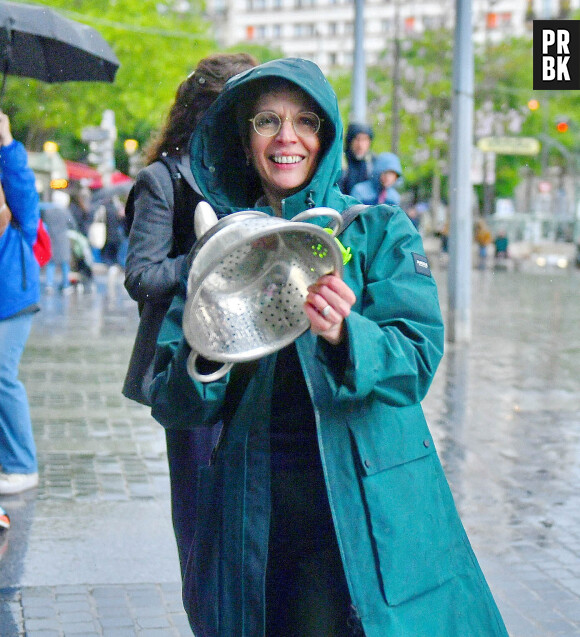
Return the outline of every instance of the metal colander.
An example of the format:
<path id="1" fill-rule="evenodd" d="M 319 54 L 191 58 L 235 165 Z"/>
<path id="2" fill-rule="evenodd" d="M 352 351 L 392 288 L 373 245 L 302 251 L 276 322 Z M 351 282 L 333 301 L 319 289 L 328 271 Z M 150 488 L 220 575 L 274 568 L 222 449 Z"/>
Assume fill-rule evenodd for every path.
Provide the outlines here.
<path id="1" fill-rule="evenodd" d="M 194 371 L 196 353 L 214 361 L 230 363 L 252 360 L 273 352 L 289 344 L 310 326 L 303 308 L 308 286 L 317 281 L 320 276 L 332 272 L 342 275 L 342 257 L 333 235 L 316 225 L 261 215 L 254 216 L 243 213 L 239 220 L 218 230 L 206 241 L 193 260 L 188 280 L 188 293 L 184 315 L 184 333 L 193 350 L 190 371 L 195 378 L 199 375 Z M 308 218 L 327 214 L 336 219 L 337 212 L 327 213 L 328 208 L 308 211 Z"/>

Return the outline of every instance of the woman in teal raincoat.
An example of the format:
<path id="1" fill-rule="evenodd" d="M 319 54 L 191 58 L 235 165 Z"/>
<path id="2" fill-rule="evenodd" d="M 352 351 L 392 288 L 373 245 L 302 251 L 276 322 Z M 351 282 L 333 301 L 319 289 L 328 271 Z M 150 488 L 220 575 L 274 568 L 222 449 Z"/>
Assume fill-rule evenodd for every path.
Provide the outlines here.
<path id="1" fill-rule="evenodd" d="M 185 367 L 190 350 L 182 331 L 186 278 L 167 315 L 158 340 L 157 373 L 152 386 L 153 416 L 166 428 L 181 429 L 211 425 L 223 416 L 226 425 L 210 465 L 200 470 L 198 523 L 184 579 L 184 602 L 196 637 L 339 637 L 364 634 L 368 637 L 490 637 L 508 635 L 460 521 L 421 407 L 443 352 L 444 334 L 437 293 L 419 235 L 401 208 L 379 205 L 365 209 L 340 237 L 352 255 L 341 278 L 328 274 L 310 288 L 304 308 L 312 327 L 287 348 L 259 360 L 250 376 L 241 365 L 219 380 L 203 384 L 190 378 Z M 223 215 L 238 209 L 257 209 L 289 219 L 309 207 L 330 207 L 342 212 L 357 202 L 341 193 L 336 185 L 341 171 L 342 128 L 335 94 L 316 65 L 301 59 L 284 59 L 261 65 L 230 80 L 192 137 L 192 171 L 208 202 Z"/>

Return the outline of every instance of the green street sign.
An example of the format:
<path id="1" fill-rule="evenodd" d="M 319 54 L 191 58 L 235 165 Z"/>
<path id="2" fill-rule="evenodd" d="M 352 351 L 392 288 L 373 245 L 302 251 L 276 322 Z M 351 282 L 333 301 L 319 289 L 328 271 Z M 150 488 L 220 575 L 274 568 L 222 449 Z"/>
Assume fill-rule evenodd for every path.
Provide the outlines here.
<path id="1" fill-rule="evenodd" d="M 540 150 L 540 143 L 537 139 L 529 137 L 485 137 L 478 140 L 477 147 L 484 152 L 493 152 L 498 154 L 515 155 L 537 155 Z"/>

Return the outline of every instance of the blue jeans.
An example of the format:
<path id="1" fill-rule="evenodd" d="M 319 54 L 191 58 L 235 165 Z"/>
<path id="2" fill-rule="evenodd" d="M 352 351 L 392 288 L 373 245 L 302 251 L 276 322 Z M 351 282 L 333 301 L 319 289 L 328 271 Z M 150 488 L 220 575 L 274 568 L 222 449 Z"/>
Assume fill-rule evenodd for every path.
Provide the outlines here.
<path id="1" fill-rule="evenodd" d="M 46 279 L 46 286 L 54 288 L 55 277 L 56 263 L 52 260 L 47 263 L 45 267 Z M 58 264 L 61 268 L 62 275 L 61 286 L 62 290 L 70 285 L 69 278 L 70 267 L 69 262 L 65 261 Z"/>
<path id="2" fill-rule="evenodd" d="M 21 357 L 31 329 L 33 314 L 25 314 L 20 316 L 0 321 L 0 464 L 4 473 L 35 473 L 37 469 L 36 447 L 34 442 L 27 395 L 23 384 L 18 378 L 18 370 Z"/>

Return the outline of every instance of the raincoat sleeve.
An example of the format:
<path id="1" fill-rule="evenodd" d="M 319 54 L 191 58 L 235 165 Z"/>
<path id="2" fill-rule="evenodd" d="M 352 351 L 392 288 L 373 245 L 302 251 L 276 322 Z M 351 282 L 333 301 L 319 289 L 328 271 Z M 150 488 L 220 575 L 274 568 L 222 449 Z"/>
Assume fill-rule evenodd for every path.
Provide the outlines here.
<path id="1" fill-rule="evenodd" d="M 173 217 L 174 211 L 173 186 L 169 172 L 163 164 L 158 162 L 152 164 L 140 172 L 135 182 L 135 212 L 129 238 L 129 245 L 126 263 L 126 273 L 125 286 L 131 297 L 138 302 L 156 302 L 169 301 L 178 288 L 180 274 L 185 260 L 184 255 L 173 258 L 168 256 L 173 246 Z"/>
<path id="2" fill-rule="evenodd" d="M 347 359 L 339 375 L 333 373 L 327 348 L 319 341 L 319 355 L 329 361 L 325 372 L 338 401 L 364 400 L 371 395 L 389 404 L 400 406 L 415 404 L 425 397 L 443 353 L 444 345 L 444 331 L 436 284 L 429 268 L 422 265 L 427 263 L 421 238 L 404 212 L 399 208 L 388 206 L 378 206 L 367 209 L 341 239 L 346 246 L 351 246 L 354 258 L 345 268 L 345 279 L 357 293 L 357 302 L 346 321 L 348 333 Z"/>
<path id="3" fill-rule="evenodd" d="M 186 280 L 181 280 L 179 293 L 175 297 L 166 315 L 159 334 L 155 359 L 155 375 L 151 388 L 152 416 L 167 429 L 188 429 L 198 426 L 212 426 L 219 420 L 225 395 L 229 374 L 215 382 L 201 383 L 190 378 L 186 368 L 187 360 L 191 350 L 183 335 L 182 323 L 185 304 L 185 294 Z"/>
<path id="4" fill-rule="evenodd" d="M 38 204 L 39 199 L 36 188 L 34 172 L 29 168 L 27 154 L 23 145 L 15 139 L 10 145 L 0 147 L 0 167 L 1 179 L 7 203 L 13 216 L 19 224 L 24 239 L 29 246 L 33 245 L 36 239 L 37 231 L 40 215 Z"/>

